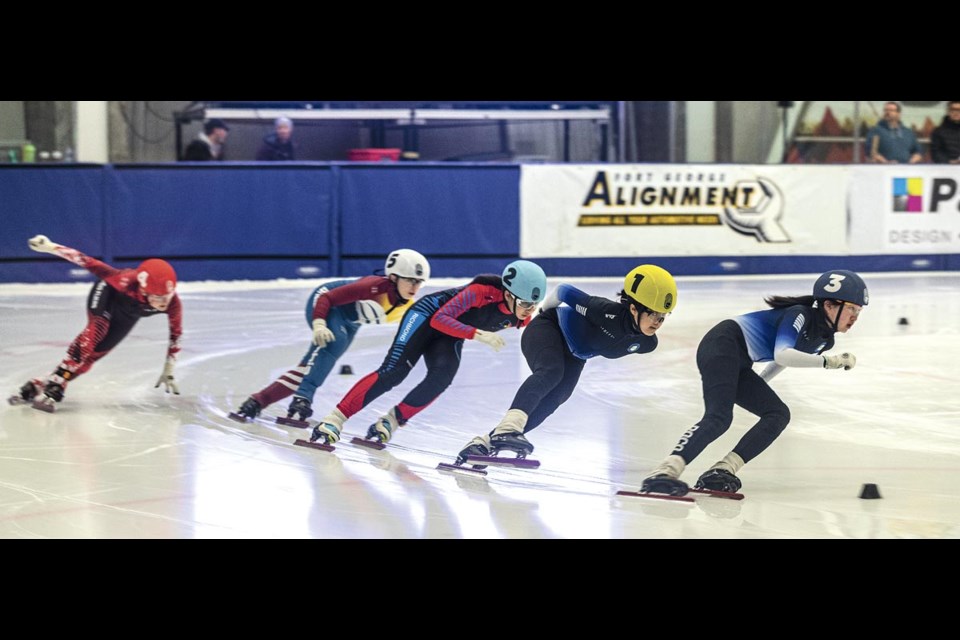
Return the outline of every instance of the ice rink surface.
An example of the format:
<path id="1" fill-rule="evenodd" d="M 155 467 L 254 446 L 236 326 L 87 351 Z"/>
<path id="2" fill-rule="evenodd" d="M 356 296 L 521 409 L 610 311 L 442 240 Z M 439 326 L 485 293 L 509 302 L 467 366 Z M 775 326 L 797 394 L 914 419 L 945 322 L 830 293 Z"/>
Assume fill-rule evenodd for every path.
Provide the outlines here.
<path id="1" fill-rule="evenodd" d="M 851 351 L 859 358 L 855 370 L 787 369 L 771 383 L 791 409 L 792 420 L 780 439 L 741 471 L 743 501 L 699 497 L 691 504 L 615 496 L 619 489 L 633 490 L 703 412 L 695 354 L 699 339 L 721 319 L 764 308 L 763 295 L 806 295 L 816 276 L 680 278 L 678 307 L 659 330 L 660 346 L 653 354 L 588 361 L 575 396 L 529 436 L 539 470 L 491 468 L 485 478 L 437 471 L 471 438 L 496 425 L 528 371 L 519 349 L 520 332 L 503 331 L 507 346 L 497 354 L 483 344 L 466 343 L 459 375 L 444 395 L 402 429 L 383 452 L 349 444 L 425 375 L 422 361 L 402 385 L 372 403 L 346 424 L 346 437 L 331 454 L 292 445 L 306 432 L 272 423 L 285 412 L 288 399 L 266 409 L 258 421 L 245 426 L 226 418 L 244 399 L 296 364 L 311 340 L 302 309 L 315 281 L 256 283 L 182 283 L 179 289 L 185 308 L 183 346 L 176 373 L 182 396 L 167 395 L 153 386 L 163 366 L 167 337 L 166 317 L 143 319 L 116 349 L 70 386 L 56 414 L 4 403 L 0 409 L 0 538 L 714 538 L 960 538 L 960 405 L 956 380 L 960 367 L 960 274 L 864 274 L 872 299 L 851 333 L 838 334 L 836 352 Z M 86 284 L 0 286 L 0 388 L 7 397 L 29 378 L 49 375 L 85 322 Z M 364 328 L 314 399 L 315 419 L 323 416 L 362 375 L 379 367 L 395 331 L 394 326 Z M 754 422 L 751 415 L 737 408 L 732 428 L 690 465 L 682 478 L 690 482 L 727 452 Z M 589 293 L 613 298 L 622 283 L 618 279 L 567 279 Z M 877 483 L 882 499 L 865 500 L 858 497 L 864 483 Z M 432 281 L 424 292 L 468 281 Z M 339 365 L 350 365 L 355 375 L 338 375 Z"/>

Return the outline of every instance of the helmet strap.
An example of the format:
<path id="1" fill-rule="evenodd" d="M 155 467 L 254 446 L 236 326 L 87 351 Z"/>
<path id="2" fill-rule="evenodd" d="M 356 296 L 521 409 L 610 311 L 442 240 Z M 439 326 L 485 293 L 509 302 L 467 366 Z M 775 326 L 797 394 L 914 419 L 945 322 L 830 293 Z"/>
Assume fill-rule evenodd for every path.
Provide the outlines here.
<path id="1" fill-rule="evenodd" d="M 843 301 L 839 301 L 833 300 L 833 302 L 839 304 L 839 307 L 833 319 L 831 320 L 827 313 L 826 304 L 826 298 L 822 306 L 822 311 L 828 325 L 833 331 L 837 331 L 839 324 L 839 318 L 843 311 L 843 309 L 846 303 Z"/>

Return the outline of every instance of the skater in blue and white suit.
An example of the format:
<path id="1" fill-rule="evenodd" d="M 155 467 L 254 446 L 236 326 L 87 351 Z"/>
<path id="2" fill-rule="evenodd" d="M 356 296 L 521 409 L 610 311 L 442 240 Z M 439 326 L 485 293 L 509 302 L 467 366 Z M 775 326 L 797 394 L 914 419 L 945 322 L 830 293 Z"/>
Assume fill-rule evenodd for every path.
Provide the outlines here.
<path id="1" fill-rule="evenodd" d="M 830 356 L 820 355 L 834 346 L 835 333 L 845 333 L 851 329 L 869 300 L 866 284 L 858 274 L 844 269 L 824 272 L 814 284 L 812 295 L 795 297 L 773 296 L 764 299 L 771 309 L 749 313 L 722 321 L 704 336 L 697 351 L 697 364 L 701 374 L 705 411 L 700 421 L 683 434 L 673 451 L 643 482 L 641 491 L 684 495 L 689 487 L 679 478 L 685 467 L 731 426 L 734 405 L 738 405 L 761 418 L 728 454 L 699 477 L 696 488 L 732 492 L 740 490 L 741 482 L 736 475 L 740 468 L 770 446 L 791 420 L 789 409 L 767 383 L 785 367 L 813 367 L 850 370 L 856 365 L 856 357 L 848 352 Z M 770 362 L 759 375 L 751 369 L 754 362 Z"/>

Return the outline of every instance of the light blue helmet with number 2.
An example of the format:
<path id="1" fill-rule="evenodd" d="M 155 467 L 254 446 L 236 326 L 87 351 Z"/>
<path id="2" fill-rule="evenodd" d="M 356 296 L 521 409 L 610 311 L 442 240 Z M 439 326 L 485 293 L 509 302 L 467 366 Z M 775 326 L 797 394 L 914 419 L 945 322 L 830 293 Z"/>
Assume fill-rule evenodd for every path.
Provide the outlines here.
<path id="1" fill-rule="evenodd" d="M 385 262 L 384 271 L 387 276 L 394 274 L 400 277 L 413 278 L 427 281 L 430 276 L 430 267 L 429 263 L 425 257 L 417 251 L 409 249 L 398 249 L 389 254 Z"/>
<path id="2" fill-rule="evenodd" d="M 547 284 L 545 273 L 537 264 L 524 260 L 517 260 L 509 264 L 504 268 L 501 278 L 506 289 L 518 299 L 530 302 L 539 302 L 545 297 Z"/>
<path id="3" fill-rule="evenodd" d="M 861 306 L 868 306 L 869 298 L 868 290 L 864 281 L 857 273 L 847 270 L 835 270 L 825 272 L 818 278 L 813 287 L 813 297 L 849 302 Z"/>

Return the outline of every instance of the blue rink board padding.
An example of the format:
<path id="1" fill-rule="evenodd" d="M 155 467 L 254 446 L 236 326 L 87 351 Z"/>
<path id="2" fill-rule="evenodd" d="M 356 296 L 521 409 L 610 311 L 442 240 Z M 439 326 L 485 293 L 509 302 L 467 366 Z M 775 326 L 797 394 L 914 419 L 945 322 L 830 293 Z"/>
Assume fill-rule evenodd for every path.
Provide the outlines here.
<path id="1" fill-rule="evenodd" d="M 33 258 L 38 256 L 28 248 L 27 239 L 40 233 L 54 239 L 68 237 L 78 246 L 83 246 L 94 255 L 103 254 L 104 184 L 102 167 L 95 165 L 55 169 L 4 165 L 0 175 L 0 259 Z"/>
<path id="2" fill-rule="evenodd" d="M 108 253 L 117 256 L 225 256 L 248 255 L 279 257 L 294 255 L 328 255 L 330 242 L 331 190 L 331 170 L 328 166 L 302 167 L 263 166 L 217 167 L 209 164 L 202 166 L 182 166 L 116 167 L 108 171 L 109 239 Z"/>
<path id="3" fill-rule="evenodd" d="M 340 204 L 342 215 L 342 242 L 344 254 L 375 255 L 383 252 L 385 247 L 404 246 L 415 248 L 426 255 L 517 255 L 519 251 L 519 167 L 471 165 L 454 167 L 430 165 L 392 165 L 371 167 L 346 166 L 341 169 Z"/>

